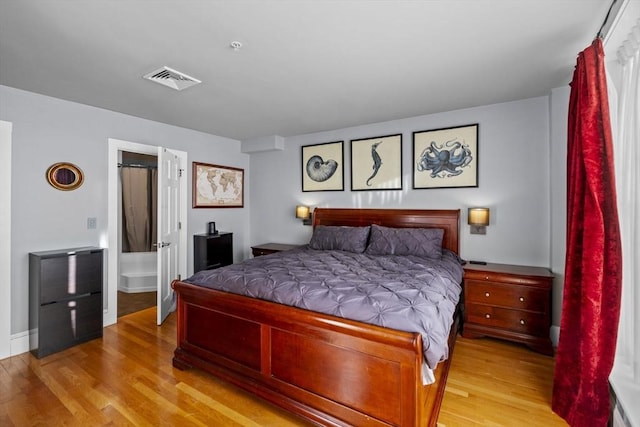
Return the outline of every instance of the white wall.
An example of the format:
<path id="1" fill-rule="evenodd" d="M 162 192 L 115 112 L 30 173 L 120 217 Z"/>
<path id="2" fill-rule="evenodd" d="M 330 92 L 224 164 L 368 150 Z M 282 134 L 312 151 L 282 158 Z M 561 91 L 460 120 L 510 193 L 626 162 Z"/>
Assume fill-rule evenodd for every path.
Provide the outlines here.
<path id="1" fill-rule="evenodd" d="M 10 206 L 11 194 L 11 172 L 12 166 L 11 161 L 0 169 L 0 215 L 0 360 L 10 356 L 11 341 L 10 316 L 11 302 L 10 298 L 11 294 L 11 248 L 10 244 L 11 232 L 11 211 L 7 208 Z M 7 159 L 11 159 L 12 122 L 0 121 L 0 158 Z"/>
<path id="2" fill-rule="evenodd" d="M 461 253 L 463 257 L 493 262 L 549 266 L 549 121 L 548 96 L 521 101 L 423 116 L 319 133 L 285 138 L 285 151 L 258 152 L 251 155 L 251 244 L 268 242 L 307 243 L 312 230 L 294 218 L 294 206 L 301 203 L 317 207 L 382 207 L 463 209 L 463 221 L 461 233 Z M 445 127 L 462 125 L 479 122 L 479 188 L 428 189 L 412 190 L 412 132 Z M 403 133 L 403 191 L 350 191 L 350 139 L 373 137 L 396 133 Z M 301 146 L 337 140 L 345 140 L 345 192 L 301 192 Z M 491 222 L 486 235 L 470 235 L 466 219 L 466 209 L 471 206 L 487 206 L 491 208 Z"/>
<path id="3" fill-rule="evenodd" d="M 159 123 L 105 110 L 6 87 L 0 85 L 0 119 L 13 122 L 11 224 L 12 282 L 11 293 L 11 330 L 14 335 L 28 332 L 28 252 L 60 248 L 91 245 L 106 247 L 107 237 L 107 179 L 108 137 L 146 144 L 163 146 L 188 152 L 189 164 L 187 170 L 189 188 L 191 188 L 191 162 L 196 161 L 226 165 L 245 169 L 245 176 L 248 181 L 249 156 L 241 153 L 238 141 Z M 248 202 L 243 209 L 189 209 L 188 218 L 189 253 L 188 264 L 192 273 L 192 235 L 205 232 L 207 221 L 216 221 L 219 229 L 234 232 L 234 257 L 237 262 L 243 258 L 248 242 Z M 45 173 L 50 164 L 61 161 L 72 162 L 81 168 L 85 175 L 85 182 L 79 189 L 69 192 L 57 191 L 46 182 Z M 87 230 L 87 217 L 97 217 L 97 229 Z"/>
<path id="4" fill-rule="evenodd" d="M 294 218 L 295 204 L 305 204 L 315 207 L 357 207 L 462 209 L 461 254 L 464 258 L 492 262 L 562 268 L 553 272 L 563 274 L 564 258 L 564 235 L 560 233 L 564 218 L 564 181 L 556 182 L 564 175 L 565 159 L 561 153 L 566 147 L 566 105 L 568 98 L 563 88 L 553 95 L 553 106 L 548 96 L 506 103 L 416 117 L 286 138 L 284 151 L 257 152 L 251 155 L 251 244 L 270 242 L 307 243 L 312 230 Z M 413 190 L 412 185 L 412 132 L 461 125 L 479 122 L 479 188 Z M 350 191 L 350 140 L 403 133 L 403 191 Z M 301 192 L 301 146 L 337 140 L 345 140 L 345 192 Z M 472 206 L 487 206 L 491 208 L 491 222 L 486 235 L 471 235 L 466 220 L 466 209 Z M 562 280 L 554 286 L 553 323 L 559 324 Z M 552 263 L 551 218 L 553 214 L 554 222 L 554 258 Z M 561 123 L 551 136 L 551 121 Z"/>
<path id="5" fill-rule="evenodd" d="M 91 245 L 105 246 L 107 227 L 107 137 L 184 150 L 189 156 L 188 180 L 191 186 L 191 161 L 199 161 L 245 168 L 245 209 L 188 209 L 188 236 L 204 232 L 207 221 L 216 221 L 219 230 L 234 232 L 234 258 L 236 262 L 250 256 L 249 245 L 266 242 L 307 243 L 312 230 L 294 218 L 294 206 L 299 203 L 327 207 L 462 208 L 461 255 L 468 259 L 482 259 L 486 261 L 551 267 L 556 276 L 564 269 L 564 178 L 566 139 L 566 107 L 569 88 L 556 89 L 550 97 L 543 97 L 285 138 L 285 150 L 257 152 L 249 156 L 240 152 L 240 142 L 6 87 L 0 85 L 0 119 L 13 122 L 12 225 L 12 263 L 11 330 L 14 335 L 28 330 L 28 252 L 65 247 Z M 479 122 L 479 188 L 412 190 L 412 132 Z M 350 139 L 403 133 L 403 191 L 350 192 Z M 345 140 L 345 192 L 303 192 L 301 188 L 301 146 L 336 140 Z M 86 179 L 82 188 L 72 192 L 60 192 L 47 185 L 44 174 L 49 165 L 59 161 L 71 161 L 82 168 Z M 466 208 L 479 205 L 490 206 L 492 217 L 486 235 L 470 235 L 466 219 Z M 558 324 L 563 281 L 555 280 L 552 323 Z M 87 217 L 98 217 L 98 229 L 86 230 Z M 189 274 L 192 270 L 192 246 L 189 241 Z"/>
<path id="6" fill-rule="evenodd" d="M 561 309 L 563 296 L 566 241 L 566 205 L 567 193 L 566 186 L 567 140 L 567 127 L 570 87 L 566 86 L 552 90 L 550 98 L 551 127 L 550 138 L 551 143 L 550 156 L 550 163 L 551 167 L 550 174 L 551 222 L 551 252 L 550 265 L 554 276 L 552 299 L 553 303 L 552 322 L 555 326 L 560 324 Z M 559 333 L 558 329 L 555 333 Z"/>

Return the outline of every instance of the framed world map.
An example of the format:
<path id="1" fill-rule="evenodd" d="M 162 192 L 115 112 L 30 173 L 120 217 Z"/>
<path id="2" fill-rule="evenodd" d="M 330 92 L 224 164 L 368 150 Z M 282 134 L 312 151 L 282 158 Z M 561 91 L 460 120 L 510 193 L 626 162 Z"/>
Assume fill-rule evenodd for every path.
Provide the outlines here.
<path id="1" fill-rule="evenodd" d="M 230 167 L 204 163 L 193 162 L 193 168 L 192 179 L 193 183 L 192 196 L 192 208 L 242 208 L 244 203 L 244 170 L 239 168 Z"/>

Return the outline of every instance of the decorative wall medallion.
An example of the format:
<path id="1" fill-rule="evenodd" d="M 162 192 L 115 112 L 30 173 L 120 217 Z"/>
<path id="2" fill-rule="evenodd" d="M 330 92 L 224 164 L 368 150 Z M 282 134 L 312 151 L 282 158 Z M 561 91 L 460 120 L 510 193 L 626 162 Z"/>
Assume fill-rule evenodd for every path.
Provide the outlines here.
<path id="1" fill-rule="evenodd" d="M 46 173 L 47 181 L 55 188 L 59 190 L 66 191 L 74 190 L 81 186 L 84 180 L 83 172 L 78 167 L 73 164 L 64 162 L 54 164 L 49 167 Z"/>

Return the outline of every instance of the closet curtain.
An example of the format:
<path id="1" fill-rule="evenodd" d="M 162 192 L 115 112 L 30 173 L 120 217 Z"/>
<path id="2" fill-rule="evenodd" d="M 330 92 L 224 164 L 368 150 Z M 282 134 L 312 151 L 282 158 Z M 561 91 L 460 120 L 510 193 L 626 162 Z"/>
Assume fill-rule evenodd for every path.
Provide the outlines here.
<path id="1" fill-rule="evenodd" d="M 156 250 L 157 236 L 157 169 L 122 166 L 121 171 L 123 219 L 123 252 L 148 252 Z"/>
<path id="2" fill-rule="evenodd" d="M 553 385 L 552 408 L 572 426 L 607 426 L 610 408 L 608 378 L 614 362 L 619 316 L 622 268 L 621 246 L 616 203 L 616 193 L 613 162 L 613 152 L 602 41 L 596 38 L 592 45 L 579 54 L 571 85 L 568 122 L 567 185 L 567 234 L 562 314 Z"/>

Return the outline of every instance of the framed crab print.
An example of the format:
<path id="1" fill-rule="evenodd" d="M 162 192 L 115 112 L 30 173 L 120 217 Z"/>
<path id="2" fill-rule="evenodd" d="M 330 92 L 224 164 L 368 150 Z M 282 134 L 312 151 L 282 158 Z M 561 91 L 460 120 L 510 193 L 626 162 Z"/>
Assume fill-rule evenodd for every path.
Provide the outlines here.
<path id="1" fill-rule="evenodd" d="M 478 123 L 463 126 L 413 132 L 413 189 L 445 188 L 478 187 Z"/>
<path id="2" fill-rule="evenodd" d="M 305 146 L 302 147 L 302 192 L 319 191 L 344 191 L 344 162 L 343 141 L 332 142 Z"/>
<path id="3" fill-rule="evenodd" d="M 391 135 L 372 138 L 351 140 L 351 191 L 379 190 L 402 190 L 402 134 Z"/>

